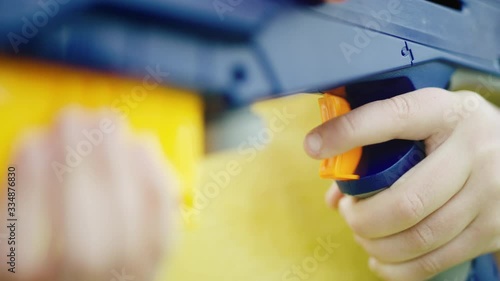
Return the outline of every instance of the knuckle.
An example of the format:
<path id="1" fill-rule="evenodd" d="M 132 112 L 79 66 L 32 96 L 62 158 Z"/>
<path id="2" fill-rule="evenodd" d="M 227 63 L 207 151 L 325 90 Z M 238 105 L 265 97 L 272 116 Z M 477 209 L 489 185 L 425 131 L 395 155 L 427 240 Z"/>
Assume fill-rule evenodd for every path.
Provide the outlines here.
<path id="1" fill-rule="evenodd" d="M 348 137 L 356 135 L 357 129 L 356 123 L 352 114 L 345 114 L 338 117 L 338 119 L 340 124 L 339 129 L 340 127 L 340 133 Z"/>
<path id="2" fill-rule="evenodd" d="M 418 260 L 418 266 L 423 274 L 427 276 L 428 277 L 435 275 L 441 272 L 442 271 L 442 267 L 441 266 L 437 260 L 431 256 L 427 256 L 422 258 Z"/>
<path id="3" fill-rule="evenodd" d="M 410 238 L 411 240 L 410 245 L 414 245 L 418 251 L 425 251 L 430 249 L 434 246 L 435 240 L 435 235 L 433 229 L 430 227 L 425 223 L 421 223 L 421 224 L 415 227 L 414 227 L 410 230 L 411 232 Z"/>
<path id="4" fill-rule="evenodd" d="M 402 219 L 411 223 L 416 223 L 421 219 L 425 212 L 425 206 L 424 201 L 422 197 L 416 193 L 407 192 L 403 198 L 399 203 L 398 210 Z"/>
<path id="5" fill-rule="evenodd" d="M 473 98 L 482 99 L 483 97 L 475 92 L 467 90 L 459 90 L 461 91 L 456 91 L 455 94 L 456 95 L 461 98 L 463 99 L 468 98 Z"/>
<path id="6" fill-rule="evenodd" d="M 387 100 L 388 102 L 389 109 L 394 113 L 395 113 L 398 118 L 403 119 L 407 119 L 418 109 L 418 105 L 410 95 L 399 95 L 401 96 L 396 96 Z"/>

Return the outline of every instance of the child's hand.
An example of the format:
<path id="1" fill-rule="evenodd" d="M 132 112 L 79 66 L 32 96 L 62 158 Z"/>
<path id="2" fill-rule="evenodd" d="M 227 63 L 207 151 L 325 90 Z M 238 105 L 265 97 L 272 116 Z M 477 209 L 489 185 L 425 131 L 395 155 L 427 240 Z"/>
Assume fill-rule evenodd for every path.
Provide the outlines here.
<path id="1" fill-rule="evenodd" d="M 427 88 L 386 100 L 374 102 L 356 109 L 345 115 L 329 121 L 312 130 L 305 140 L 305 149 L 310 156 L 319 159 L 328 158 L 356 147 L 382 142 L 392 139 L 425 140 L 427 157 L 396 182 L 392 187 L 370 198 L 359 201 L 351 197 L 342 197 L 334 184 L 327 196 L 327 201 L 333 205 L 338 204 L 341 213 L 355 233 L 355 238 L 371 256 L 370 268 L 386 280 L 424 280 L 448 268 L 485 253 L 500 250 L 500 112 L 476 93 L 468 92 L 453 93 L 439 89 Z"/>
<path id="2" fill-rule="evenodd" d="M 178 202 L 175 190 L 176 185 L 170 169 L 165 166 L 161 150 L 154 139 L 139 139 L 129 134 L 126 126 L 115 116 L 108 111 L 88 112 L 78 108 L 65 110 L 51 130 L 30 134 L 17 148 L 17 152 L 11 163 L 16 169 L 16 215 L 18 219 L 16 229 L 16 273 L 8 273 L 5 259 L 10 250 L 6 240 L 0 241 L 1 265 L 0 280 L 40 281 L 69 280 L 152 280 L 157 265 L 169 247 L 168 239 L 174 232 L 174 220 Z M 6 222 L 6 187 L 3 191 L 0 215 L 2 223 Z M 1 234 L 7 230 L 2 227 Z"/>

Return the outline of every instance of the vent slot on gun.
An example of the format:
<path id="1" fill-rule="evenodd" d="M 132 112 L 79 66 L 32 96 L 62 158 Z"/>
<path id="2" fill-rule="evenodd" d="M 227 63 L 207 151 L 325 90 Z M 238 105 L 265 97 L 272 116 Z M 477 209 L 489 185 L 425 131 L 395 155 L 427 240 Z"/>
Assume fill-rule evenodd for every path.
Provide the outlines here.
<path id="1" fill-rule="evenodd" d="M 429 2 L 430 2 L 458 11 L 462 11 L 463 6 L 463 2 L 460 0 L 425 0 Z"/>

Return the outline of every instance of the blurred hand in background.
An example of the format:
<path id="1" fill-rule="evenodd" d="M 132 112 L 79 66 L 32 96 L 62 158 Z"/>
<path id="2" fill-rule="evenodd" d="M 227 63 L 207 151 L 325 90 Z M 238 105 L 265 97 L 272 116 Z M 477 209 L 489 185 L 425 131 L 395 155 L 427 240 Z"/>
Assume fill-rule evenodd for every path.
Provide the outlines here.
<path id="1" fill-rule="evenodd" d="M 28 133 L 18 144 L 11 162 L 16 170 L 16 182 L 15 215 L 17 219 L 15 230 L 16 235 L 15 246 L 8 244 L 9 229 L 0 229 L 0 253 L 10 253 L 10 247 L 15 247 L 15 273 L 8 272 L 7 256 L 2 255 L 1 260 L 0 280 L 46 281 L 65 280 L 82 280 L 111 281 L 134 280 L 146 281 L 154 279 L 155 269 L 173 245 L 178 206 L 177 184 L 170 168 L 164 159 L 161 148 L 154 137 L 136 136 L 132 135 L 127 125 L 109 111 L 90 112 L 80 108 L 72 107 L 63 111 L 49 130 Z M 3 202 L 0 214 L 3 223 L 8 220 L 6 196 L 2 195 Z"/>

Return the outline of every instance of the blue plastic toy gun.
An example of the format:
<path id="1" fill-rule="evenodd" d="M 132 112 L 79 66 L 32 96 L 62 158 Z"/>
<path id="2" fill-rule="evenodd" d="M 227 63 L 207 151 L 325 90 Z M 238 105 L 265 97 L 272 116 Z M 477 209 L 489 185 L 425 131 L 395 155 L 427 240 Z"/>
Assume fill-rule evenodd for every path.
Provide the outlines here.
<path id="1" fill-rule="evenodd" d="M 96 69 L 140 77 L 153 68 L 156 72 L 169 73 L 169 83 L 193 89 L 207 94 L 207 99 L 215 95 L 222 96 L 229 106 L 247 104 L 255 100 L 300 92 L 316 92 L 344 86 L 351 107 L 425 87 L 446 88 L 456 66 L 472 68 L 500 76 L 500 2 L 493 0 L 351 0 L 338 4 L 314 4 L 310 1 L 258 0 L 22 0 L 13 1 L 0 0 L 0 48 L 7 53 L 55 60 Z M 342 190 L 348 194 L 365 197 L 389 186 L 412 166 L 401 164 L 419 162 L 410 158 L 423 151 L 420 143 L 397 140 L 363 149 L 363 157 L 358 168 L 361 179 L 340 183 Z M 485 256 L 444 273 L 432 280 L 496 280 L 491 261 Z"/>

